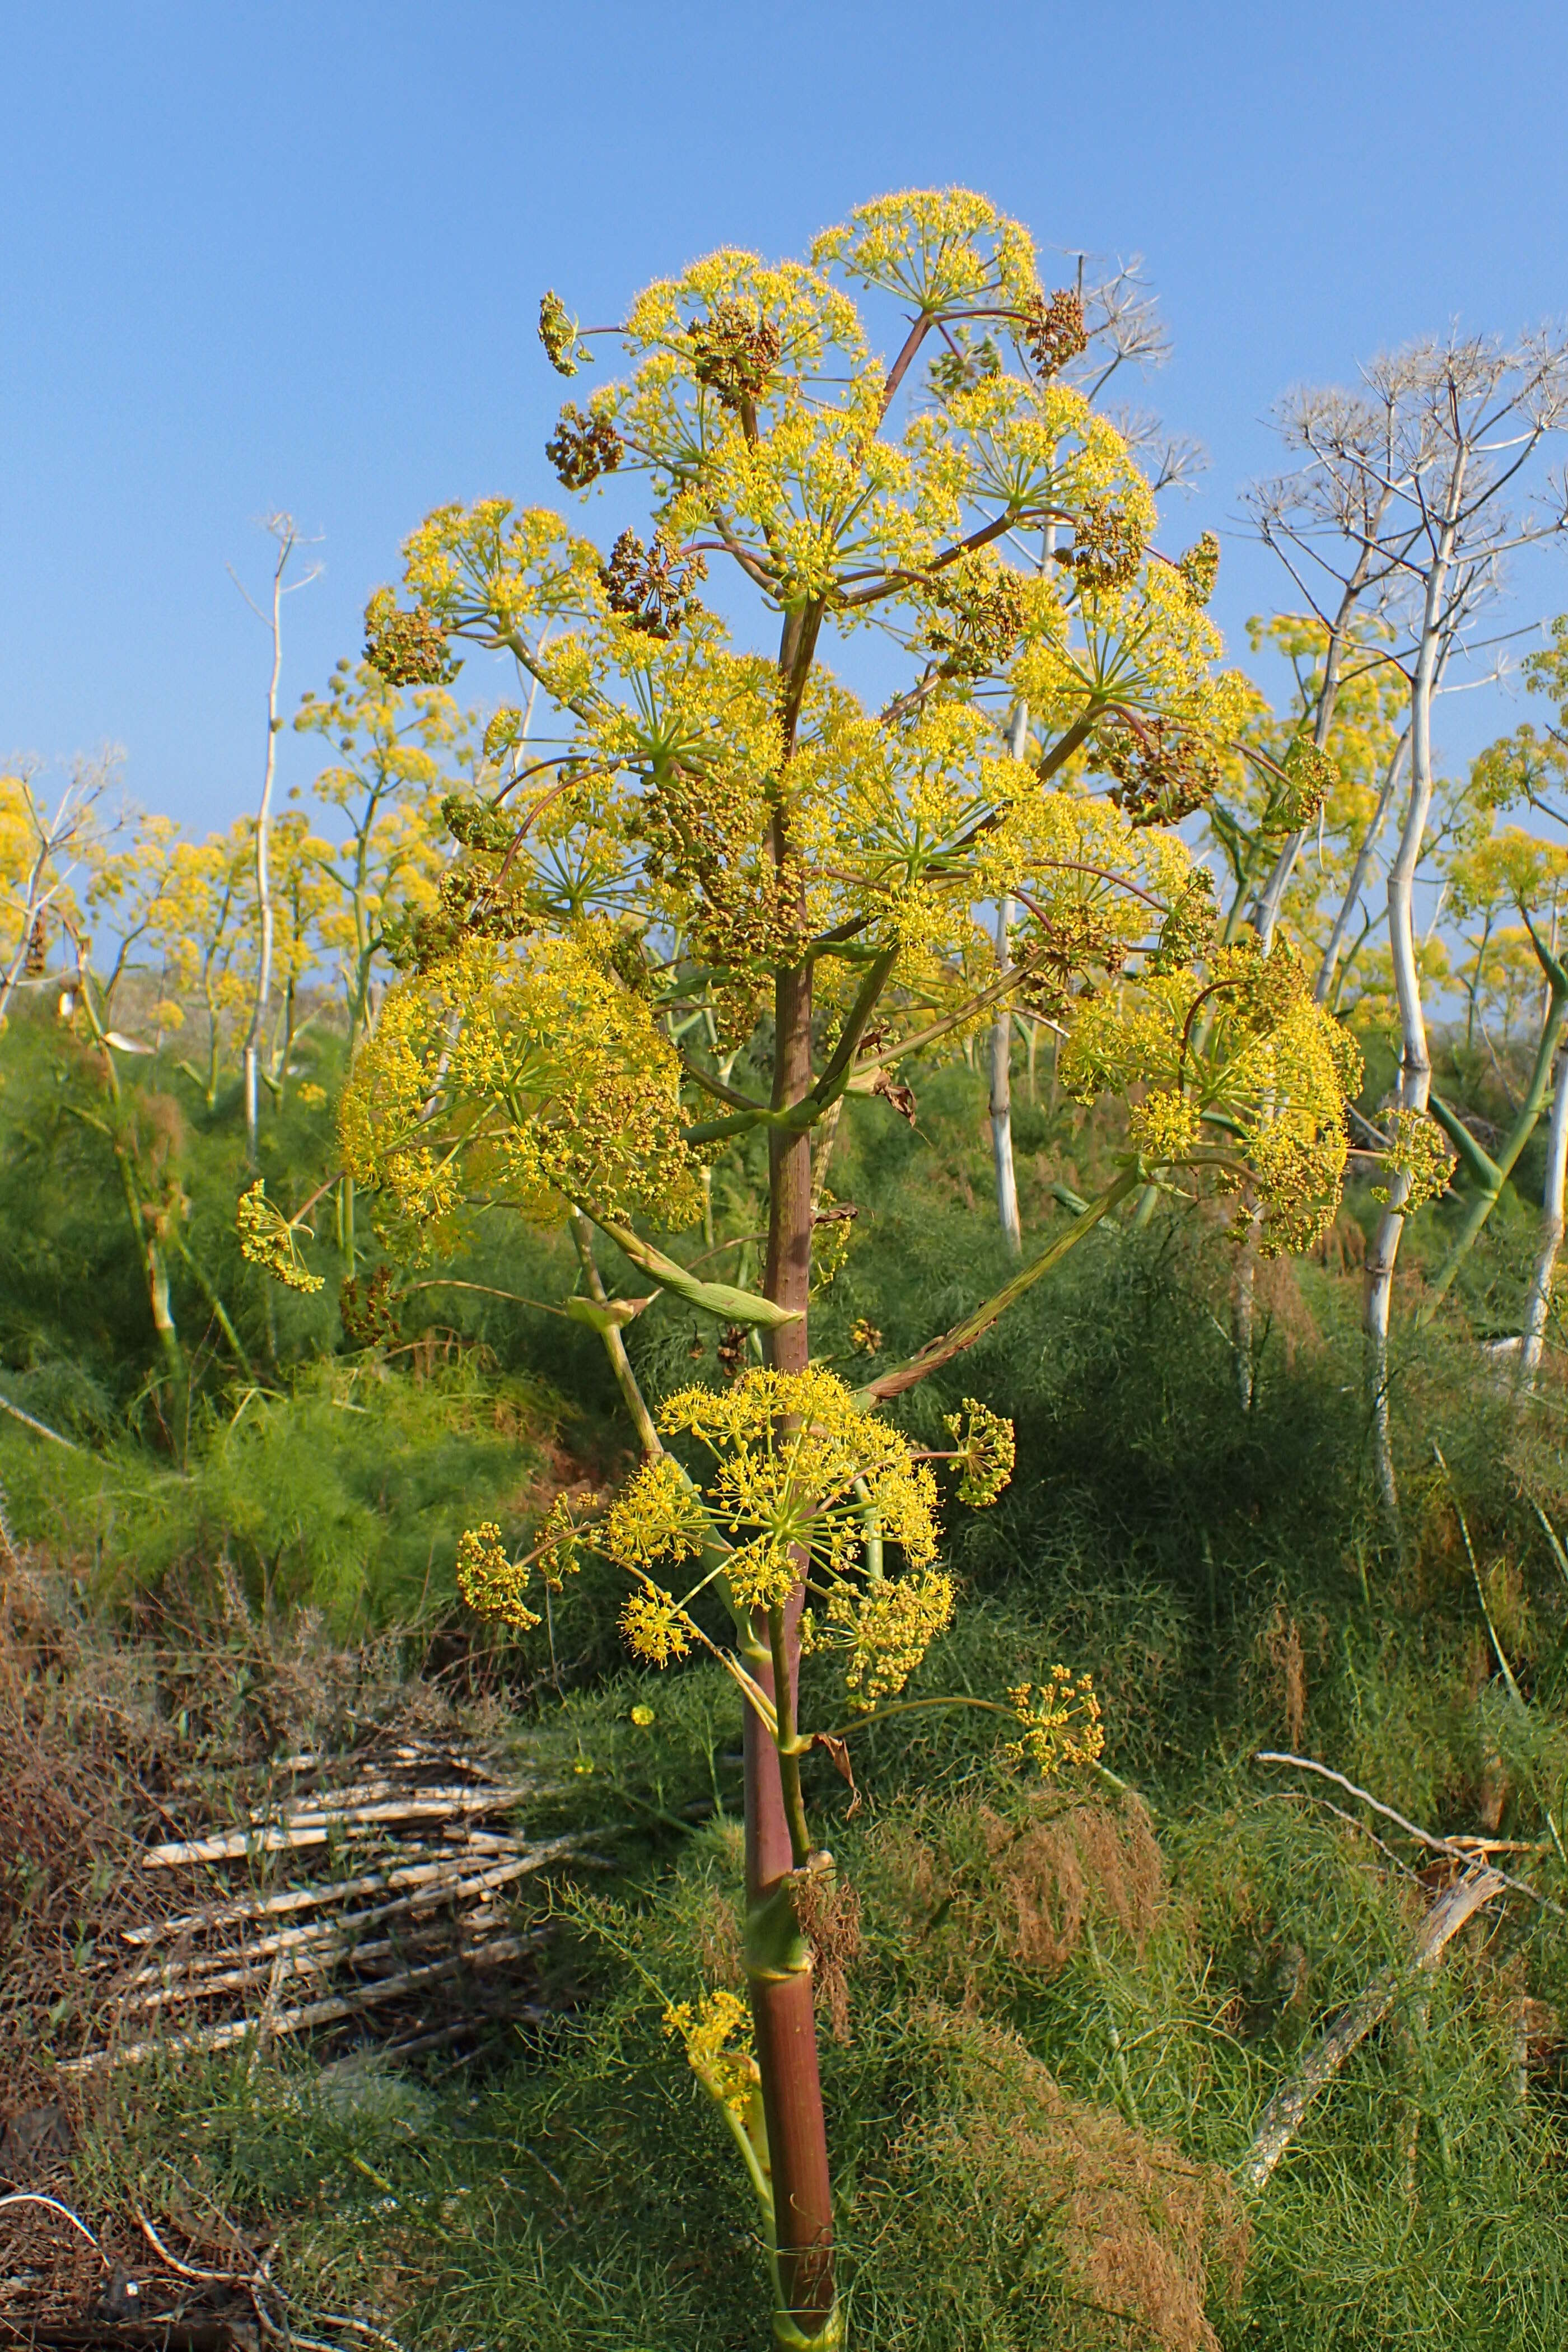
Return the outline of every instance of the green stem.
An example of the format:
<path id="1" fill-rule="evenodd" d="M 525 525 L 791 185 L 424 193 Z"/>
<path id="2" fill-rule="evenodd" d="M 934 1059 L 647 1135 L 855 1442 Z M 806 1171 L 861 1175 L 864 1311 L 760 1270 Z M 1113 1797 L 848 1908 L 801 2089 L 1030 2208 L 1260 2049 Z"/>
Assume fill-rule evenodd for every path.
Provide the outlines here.
<path id="1" fill-rule="evenodd" d="M 792 1679 L 788 1667 L 788 1631 L 783 1606 L 768 1611 L 768 1629 L 774 1681 L 780 1778 L 795 1868 L 805 1868 L 812 1851 L 801 1783 L 800 1764 L 801 1744 L 797 1736 Z"/>
<path id="2" fill-rule="evenodd" d="M 642 1395 L 618 1328 L 613 1323 L 601 1327 L 601 1336 L 616 1378 L 645 1456 L 652 1460 L 663 1452 L 650 1412 Z M 571 1222 L 573 1237 L 589 1291 L 597 1305 L 607 1307 L 609 1300 L 593 1254 L 591 1224 L 580 1211 L 574 1211 Z"/>
<path id="3" fill-rule="evenodd" d="M 1146 1178 L 1139 1168 L 1128 1169 L 1077 1218 L 1068 1232 L 974 1312 L 910 1360 L 854 1392 L 856 1402 L 864 1412 L 900 1395 L 970 1348 L 991 1329 L 1001 1315 L 1068 1255 L 1104 1216 Z"/>
<path id="4" fill-rule="evenodd" d="M 1554 979 L 1531 1079 L 1517 1117 L 1496 1161 L 1489 1163 L 1490 1176 L 1483 1178 L 1443 1265 L 1436 1275 L 1416 1315 L 1418 1328 L 1428 1323 L 1496 1207 L 1509 1178 L 1535 1129 L 1545 1105 L 1568 990 L 1560 988 Z M 1451 1138 L 1461 1123 L 1435 1096 L 1430 1102 L 1433 1116 Z M 1468 1152 L 1464 1154 L 1475 1171 L 1477 1155 Z"/>

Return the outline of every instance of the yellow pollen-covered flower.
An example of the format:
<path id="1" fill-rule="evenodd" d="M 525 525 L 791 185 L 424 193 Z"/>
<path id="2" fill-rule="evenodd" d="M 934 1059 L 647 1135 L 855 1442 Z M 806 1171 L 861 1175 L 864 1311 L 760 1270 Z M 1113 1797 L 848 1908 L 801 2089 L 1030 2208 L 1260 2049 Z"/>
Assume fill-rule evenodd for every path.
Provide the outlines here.
<path id="1" fill-rule="evenodd" d="M 1158 1167 L 1184 1159 L 1194 1148 L 1199 1132 L 1198 1108 L 1183 1093 L 1174 1088 L 1155 1088 L 1140 1103 L 1131 1108 L 1129 1122 L 1130 1141 L 1139 1155 Z"/>
<path id="2" fill-rule="evenodd" d="M 284 1285 L 306 1296 L 322 1289 L 325 1277 L 311 1273 L 304 1265 L 298 1250 L 297 1229 L 266 1197 L 264 1180 L 258 1178 L 241 1197 L 237 1210 L 237 1226 L 242 1255 Z"/>
<path id="3" fill-rule="evenodd" d="M 1032 1759 L 1048 1777 L 1065 1767 L 1093 1765 L 1105 1747 L 1100 1707 L 1089 1675 L 1074 1675 L 1063 1665 L 1049 1668 L 1047 1680 L 1037 1686 L 1027 1682 L 1009 1689 L 1008 1696 L 1022 1729 L 1020 1738 L 1008 1745 L 1005 1753 L 1018 1761 Z"/>
<path id="4" fill-rule="evenodd" d="M 676 1226 L 689 1221 L 699 1205 L 698 1164 L 681 1139 L 678 1058 L 644 1001 L 572 940 L 558 939 L 511 946 L 469 937 L 449 956 L 388 991 L 374 1030 L 358 1052 L 339 1116 L 345 1160 L 358 1182 L 384 1189 L 417 1222 L 438 1220 L 465 1198 L 513 1206 L 530 1218 L 552 1222 L 568 1201 L 588 1200 L 613 1213 L 646 1213 Z"/>
<path id="5" fill-rule="evenodd" d="M 711 2096 L 738 2114 L 744 2113 L 760 2081 L 745 2005 L 732 1991 L 721 1988 L 702 1993 L 695 2008 L 689 2002 L 670 2003 L 664 2013 L 664 2032 L 682 2041 L 689 2064 Z"/>
<path id="6" fill-rule="evenodd" d="M 503 1542 L 498 1524 L 487 1521 L 459 1536 L 457 1559 L 457 1581 L 463 1601 L 479 1616 L 498 1620 L 520 1631 L 532 1630 L 542 1621 L 521 1599 L 528 1581 L 528 1568 L 511 1559 Z"/>
<path id="7" fill-rule="evenodd" d="M 619 1621 L 623 1636 L 635 1656 L 661 1669 L 673 1658 L 683 1658 L 692 1648 L 692 1639 L 684 1613 L 669 1593 L 656 1589 L 634 1592 L 624 1603 Z"/>
<path id="8" fill-rule="evenodd" d="M 884 1699 L 896 1696 L 922 1661 L 931 1641 L 951 1623 L 954 1598 L 952 1580 L 944 1570 L 929 1570 L 897 1580 L 878 1579 L 860 1590 L 839 1583 L 829 1596 L 826 1623 L 813 1634 L 814 1647 L 842 1647 L 847 1652 L 844 1682 L 853 1706 L 868 1710 Z"/>

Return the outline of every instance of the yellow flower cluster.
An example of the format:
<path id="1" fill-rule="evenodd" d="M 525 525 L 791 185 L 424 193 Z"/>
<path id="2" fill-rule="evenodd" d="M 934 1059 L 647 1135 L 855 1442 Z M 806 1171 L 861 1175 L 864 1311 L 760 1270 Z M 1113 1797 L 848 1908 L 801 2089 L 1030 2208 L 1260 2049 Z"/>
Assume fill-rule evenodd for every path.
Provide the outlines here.
<path id="1" fill-rule="evenodd" d="M 629 1595 L 618 1619 L 622 1635 L 635 1656 L 659 1668 L 688 1654 L 693 1645 L 685 1612 L 668 1592 L 651 1586 Z"/>
<path id="2" fill-rule="evenodd" d="M 237 1210 L 237 1227 L 242 1255 L 289 1288 L 307 1296 L 322 1289 L 325 1278 L 310 1271 L 301 1259 L 298 1246 L 298 1230 L 266 1197 L 264 1180 L 258 1178 L 241 1197 Z"/>
<path id="3" fill-rule="evenodd" d="M 931 1642 L 952 1622 L 954 1595 L 952 1578 L 944 1570 L 930 1569 L 895 1580 L 877 1579 L 859 1590 L 839 1583 L 828 1597 L 826 1628 L 812 1637 L 816 1646 L 842 1646 L 847 1651 L 844 1681 L 853 1706 L 865 1710 L 898 1695 L 924 1657 Z"/>
<path id="4" fill-rule="evenodd" d="M 1090 1765 L 1098 1761 L 1104 1746 L 1100 1706 L 1089 1674 L 1074 1676 L 1066 1666 L 1055 1665 L 1043 1684 L 1024 1683 L 1008 1690 L 1008 1696 L 1022 1729 L 1020 1738 L 1008 1745 L 1005 1752 L 1016 1760 L 1033 1759 L 1048 1777 L 1065 1767 Z"/>
<path id="5" fill-rule="evenodd" d="M 820 268 L 834 264 L 851 280 L 900 295 L 925 313 L 987 300 L 1023 307 L 1039 290 L 1034 247 L 1026 230 L 973 191 L 955 188 L 899 192 L 854 208 L 846 224 L 820 232 L 812 246 L 812 260 Z"/>
<path id="6" fill-rule="evenodd" d="M 339 1114 L 345 1163 L 359 1182 L 384 1190 L 416 1222 L 437 1221 L 466 1199 L 514 1207 L 530 1219 L 554 1220 L 565 1201 L 588 1201 L 611 1213 L 647 1213 L 677 1226 L 698 1213 L 698 1164 L 681 1141 L 678 1059 L 644 1003 L 569 940 L 538 940 L 515 948 L 469 938 L 452 955 L 388 991 L 376 1028 L 357 1054 Z"/>
<path id="7" fill-rule="evenodd" d="M 528 1566 L 511 1559 L 503 1542 L 498 1524 L 487 1521 L 459 1536 L 457 1557 L 457 1580 L 461 1599 L 477 1615 L 500 1621 L 521 1632 L 538 1627 L 542 1620 L 521 1598 L 528 1583 Z"/>
<path id="8" fill-rule="evenodd" d="M 1265 957 L 1254 934 L 1215 954 L 1207 972 L 1152 972 L 1080 1005 L 1058 1064 L 1063 1086 L 1079 1099 L 1142 1083 L 1152 1091 L 1132 1116 L 1133 1148 L 1149 1160 L 1174 1165 L 1196 1157 L 1213 1162 L 1223 1189 L 1250 1184 L 1264 1211 L 1263 1246 L 1268 1255 L 1309 1246 L 1331 1223 L 1340 1199 L 1348 1149 L 1343 1106 L 1361 1085 L 1361 1055 L 1345 1031 L 1314 1003 L 1300 958 L 1283 939 Z"/>
<path id="9" fill-rule="evenodd" d="M 1444 1192 L 1458 1165 L 1458 1156 L 1435 1121 L 1422 1112 L 1398 1109 L 1386 1122 L 1392 1131 L 1391 1146 L 1383 1158 L 1386 1181 L 1373 1188 L 1373 1198 L 1385 1204 L 1394 1202 L 1401 1215 L 1411 1215 Z"/>
<path id="10" fill-rule="evenodd" d="M 600 1541 L 605 1555 L 630 1572 L 640 1575 L 658 1561 L 676 1562 L 700 1555 L 709 1528 L 701 1499 L 677 1463 L 666 1454 L 644 1463 L 616 1500 L 605 1521 Z"/>
<path id="11" fill-rule="evenodd" d="M 542 1580 L 553 1593 L 562 1591 L 565 1575 L 578 1573 L 584 1530 L 590 1516 L 597 1516 L 597 1497 L 588 1497 L 586 1504 L 568 1494 L 557 1496 L 542 1528 L 537 1557 Z"/>
<path id="12" fill-rule="evenodd" d="M 760 2081 L 745 2005 L 732 1991 L 721 1989 L 702 1993 L 694 2010 L 689 2002 L 670 2003 L 663 2020 L 665 2032 L 682 2041 L 690 2067 L 712 2096 L 738 2115 L 744 2113 Z"/>
<path id="13" fill-rule="evenodd" d="M 959 1412 L 945 1418 L 943 1426 L 953 1440 L 960 1465 L 959 1499 L 972 1507 L 982 1508 L 993 1506 L 1010 1481 L 1016 1462 L 1015 1424 L 972 1397 L 963 1399 Z"/>
<path id="14" fill-rule="evenodd" d="M 661 1430 L 692 1435 L 714 1458 L 707 1510 L 729 1549 L 725 1565 L 729 1588 L 741 1606 L 779 1606 L 795 1587 L 803 1556 L 837 1578 L 856 1564 L 862 1554 L 868 1514 L 875 1518 L 884 1538 L 899 1545 L 911 1570 L 930 1565 L 936 1550 L 935 1484 L 929 1470 L 913 1463 L 906 1441 L 890 1426 L 858 1410 L 847 1385 L 815 1365 L 800 1375 L 753 1370 L 723 1392 L 695 1387 L 671 1395 L 660 1413 Z"/>
<path id="15" fill-rule="evenodd" d="M 1197 1143 L 1199 1129 L 1198 1107 L 1186 1096 L 1173 1087 L 1156 1087 L 1131 1109 L 1129 1123 L 1130 1139 L 1133 1150 L 1152 1166 L 1165 1166 L 1186 1159 Z"/>

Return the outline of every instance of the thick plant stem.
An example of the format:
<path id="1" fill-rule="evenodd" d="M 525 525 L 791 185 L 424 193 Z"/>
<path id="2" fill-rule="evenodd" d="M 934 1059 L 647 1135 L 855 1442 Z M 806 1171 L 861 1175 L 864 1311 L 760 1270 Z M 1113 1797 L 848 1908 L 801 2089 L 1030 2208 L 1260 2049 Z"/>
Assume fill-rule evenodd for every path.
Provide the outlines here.
<path id="1" fill-rule="evenodd" d="M 658 1457 L 663 1451 L 653 1420 L 639 1387 L 620 1331 L 613 1323 L 601 1326 L 601 1335 L 619 1389 L 645 1457 Z M 608 1306 L 608 1297 L 593 1251 L 591 1224 L 580 1211 L 573 1211 L 572 1234 L 590 1296 L 599 1307 Z"/>
<path id="2" fill-rule="evenodd" d="M 1411 785 L 1405 823 L 1388 883 L 1389 938 L 1403 1039 L 1398 1093 L 1399 1109 L 1425 1114 L 1429 1105 L 1431 1071 L 1413 917 L 1414 888 L 1434 792 L 1431 734 L 1432 699 L 1443 657 L 1443 614 L 1464 486 L 1463 450 L 1455 460 L 1444 514 L 1427 574 L 1410 705 Z M 1411 1185 L 1407 1174 L 1395 1177 L 1367 1260 L 1363 1317 L 1373 1419 L 1375 1472 L 1380 1499 L 1395 1538 L 1399 1536 L 1398 1493 L 1394 1464 L 1389 1402 L 1389 1329 L 1394 1269 Z"/>
<path id="3" fill-rule="evenodd" d="M 1370 535 L 1363 539 L 1353 569 L 1344 583 L 1338 608 L 1328 626 L 1322 677 L 1313 718 L 1311 740 L 1316 750 L 1324 750 L 1331 729 L 1349 633 L 1371 572 L 1373 542 Z M 1253 919 L 1265 954 L 1269 952 L 1290 877 L 1310 828 L 1302 827 L 1292 835 L 1279 852 Z"/>
<path id="4" fill-rule="evenodd" d="M 1374 810 L 1358 850 L 1357 857 L 1322 955 L 1314 985 L 1314 1002 L 1322 1006 L 1330 1003 L 1351 917 L 1368 878 L 1372 862 L 1409 748 L 1409 728 L 1405 729 L 1388 762 Z"/>
<path id="5" fill-rule="evenodd" d="M 1565 1188 L 1568 1183 L 1568 1048 L 1559 1048 L 1554 1069 L 1546 1171 L 1543 1187 L 1541 1242 L 1531 1272 L 1520 1352 L 1520 1374 L 1522 1381 L 1532 1381 L 1540 1367 L 1550 1311 L 1555 1267 L 1563 1235 Z"/>
<path id="6" fill-rule="evenodd" d="M 754 1614 L 744 1663 L 779 1711 L 780 1738 L 776 1743 L 750 1706 L 745 1713 L 746 1961 L 773 2195 L 777 2295 L 773 2335 L 779 2347 L 831 2346 L 838 2340 L 834 2280 L 831 2190 L 816 2047 L 811 1954 L 795 1913 L 794 1874 L 807 1859 L 796 1756 L 788 1757 L 789 1798 L 780 1748 L 793 1747 L 799 1671 L 798 1625 L 805 1588 L 799 1587 L 783 1611 Z M 770 1219 L 764 1295 L 801 1317 L 768 1333 L 770 1358 L 774 1370 L 796 1374 L 806 1370 L 812 1210 L 811 1132 L 770 1131 Z M 798 1102 L 812 1089 L 810 966 L 781 970 L 775 980 L 774 1109 Z"/>
<path id="7" fill-rule="evenodd" d="M 1255 1401 L 1256 1377 L 1256 1281 L 1261 1228 L 1261 1209 L 1254 1205 L 1248 1212 L 1245 1237 L 1235 1267 L 1231 1307 L 1231 1333 L 1233 1360 L 1242 1412 L 1250 1412 Z"/>
<path id="8" fill-rule="evenodd" d="M 1479 1180 L 1458 1233 L 1421 1307 L 1417 1319 L 1423 1325 L 1429 1321 L 1452 1285 L 1462 1264 L 1495 1209 L 1512 1171 L 1534 1131 L 1543 1108 L 1560 1040 L 1568 991 L 1550 990 L 1548 1009 L 1530 1082 L 1513 1125 L 1496 1160 L 1463 1144 L 1459 1147 Z M 1460 1124 L 1448 1107 L 1433 1097 L 1431 1108 L 1436 1119 L 1453 1139 Z"/>
<path id="9" fill-rule="evenodd" d="M 1009 1255 L 1019 1255 L 1022 1247 L 1011 1118 L 1011 1068 L 1013 1007 L 1010 996 L 998 1001 L 993 1018 L 990 1043 L 990 1081 L 989 1111 L 999 1221 Z M 1005 894 L 997 902 L 995 941 L 998 973 L 1005 975 L 1011 970 L 1010 938 L 1015 901 Z M 1007 748 L 1014 760 L 1022 760 L 1028 740 L 1028 708 L 1022 700 L 1015 706 L 1007 731 Z"/>
<path id="10" fill-rule="evenodd" d="M 1022 1244 L 1012 1133 L 1010 1072 L 1013 1017 L 1010 1000 L 1001 1000 L 993 1017 L 990 1044 L 990 1085 L 989 1109 L 999 1219 L 1009 1255 L 1020 1255 Z M 1013 909 L 1012 898 L 1005 897 L 999 901 L 996 922 L 996 949 L 998 970 L 1003 973 L 1011 969 L 1008 939 Z"/>
<path id="11" fill-rule="evenodd" d="M 273 524 L 279 550 L 274 570 L 269 624 L 272 651 L 268 696 L 268 731 L 264 779 L 255 833 L 255 866 L 258 923 L 258 958 L 251 1018 L 243 1051 L 244 1103 L 247 1157 L 251 1167 L 257 1166 L 258 1144 L 258 1079 L 262 1034 L 270 991 L 274 933 L 274 913 L 269 866 L 270 811 L 276 772 L 277 737 L 282 723 L 277 709 L 281 660 L 281 603 L 284 579 L 294 541 L 293 526 L 279 517 Z"/>

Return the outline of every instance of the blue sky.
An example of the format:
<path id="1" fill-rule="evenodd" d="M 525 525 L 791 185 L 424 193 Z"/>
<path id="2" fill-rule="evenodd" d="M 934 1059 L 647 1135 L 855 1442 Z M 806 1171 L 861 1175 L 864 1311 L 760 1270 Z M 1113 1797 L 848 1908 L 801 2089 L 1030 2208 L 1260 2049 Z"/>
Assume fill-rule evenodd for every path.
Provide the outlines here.
<path id="1" fill-rule="evenodd" d="M 1348 379 L 1359 357 L 1450 321 L 1507 334 L 1568 310 L 1568 13 L 1559 7 L 1365 0 L 1360 6 L 953 5 L 804 0 L 783 11 L 697 0 L 531 5 L 521 0 L 201 0 L 14 1 L 0 10 L 7 128 L 0 214 L 0 748 L 55 757 L 117 740 L 134 796 L 202 828 L 248 806 L 259 783 L 267 645 L 225 568 L 260 589 L 268 549 L 257 518 L 285 507 L 319 542 L 322 577 L 289 603 L 283 693 L 289 708 L 358 642 L 366 592 L 396 573 L 398 541 L 434 502 L 497 492 L 561 500 L 541 453 L 562 392 L 534 339 L 539 292 L 552 284 L 584 318 L 611 317 L 640 283 L 723 241 L 789 253 L 854 203 L 892 187 L 957 181 L 983 188 L 1050 246 L 1146 258 L 1176 350 L 1146 397 L 1210 451 L 1211 468 L 1168 535 L 1234 525 L 1240 486 L 1271 462 L 1267 411 L 1291 383 Z M 1285 597 L 1268 557 L 1229 536 L 1215 611 L 1238 653 L 1246 614 Z M 1451 756 L 1514 719 L 1511 704 L 1475 694 L 1444 723 Z M 1515 622 L 1568 606 L 1568 562 L 1555 555 L 1521 581 Z M 311 747 L 287 737 L 285 776 L 304 780 Z"/>

